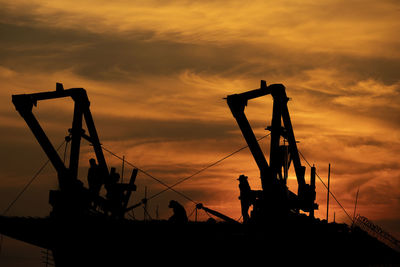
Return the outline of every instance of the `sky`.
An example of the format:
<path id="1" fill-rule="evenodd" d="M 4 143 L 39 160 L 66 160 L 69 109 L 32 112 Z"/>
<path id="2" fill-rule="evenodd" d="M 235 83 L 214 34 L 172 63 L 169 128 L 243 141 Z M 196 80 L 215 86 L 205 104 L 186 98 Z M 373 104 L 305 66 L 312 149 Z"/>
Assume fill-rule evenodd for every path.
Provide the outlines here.
<path id="1" fill-rule="evenodd" d="M 56 81 L 63 83 L 65 88 L 83 87 L 87 90 L 95 123 L 102 143 L 106 148 L 170 186 L 246 145 L 224 99 L 228 95 L 258 88 L 262 79 L 268 84 L 283 83 L 290 98 L 288 105 L 299 149 L 310 164 L 314 164 L 321 179 L 326 183 L 329 162 L 331 166 L 331 190 L 349 214 L 353 216 L 356 193 L 359 188 L 357 213 L 368 218 L 400 240 L 400 169 L 398 157 L 400 150 L 400 44 L 398 37 L 400 26 L 400 5 L 398 1 L 346 1 L 338 0 L 316 1 L 186 1 L 124 1 L 82 0 L 78 1 L 0 0 L 0 165 L 0 210 L 4 211 L 20 191 L 47 160 L 45 155 L 11 102 L 11 95 L 55 90 Z M 249 151 L 244 150 L 174 188 L 195 201 L 237 219 L 241 216 L 237 177 L 246 174 L 253 189 L 260 189 L 259 171 Z M 6 215 L 31 216 L 45 216 L 49 213 L 48 190 L 58 187 L 54 170 L 49 164 Z M 60 144 L 71 126 L 73 106 L 70 99 L 40 102 L 34 111 L 55 146 Z M 40 250 L 5 237 L 0 262 L 6 266 L 22 266 L 40 261 Z M 265 135 L 272 116 L 272 98 L 268 96 L 249 101 L 246 113 L 258 138 Z M 165 219 L 172 214 L 167 205 L 171 198 L 183 203 L 189 215 L 194 209 L 194 203 L 170 190 L 151 200 L 148 207 L 150 216 Z M 144 197 L 145 191 L 151 196 L 165 188 L 140 172 L 137 181 L 138 189 L 131 202 L 135 203 Z M 326 219 L 326 189 L 317 179 L 317 218 Z M 85 184 L 89 158 L 93 156 L 90 146 L 83 142 L 79 174 Z M 350 223 L 349 218 L 332 198 L 330 204 L 330 221 Z M 122 162 L 106 152 L 108 164 L 122 171 Z M 290 190 L 297 192 L 297 182 L 292 171 L 288 182 Z M 269 138 L 259 141 L 268 156 Z M 123 176 L 128 177 L 132 168 L 126 163 Z M 139 208 L 133 215 L 137 218 L 143 218 L 143 210 Z M 303 159 L 305 166 L 308 180 L 310 168 Z"/>

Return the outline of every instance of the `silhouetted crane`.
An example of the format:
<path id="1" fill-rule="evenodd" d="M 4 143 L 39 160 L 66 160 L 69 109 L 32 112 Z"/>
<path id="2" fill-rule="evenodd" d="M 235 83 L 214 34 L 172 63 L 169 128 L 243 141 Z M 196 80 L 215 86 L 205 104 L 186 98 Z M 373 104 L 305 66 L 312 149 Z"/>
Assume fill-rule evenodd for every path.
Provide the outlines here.
<path id="1" fill-rule="evenodd" d="M 286 94 L 285 87 L 281 84 L 274 84 L 267 86 L 265 81 L 261 81 L 261 87 L 257 89 L 238 94 L 228 95 L 226 99 L 232 113 L 247 143 L 260 172 L 262 191 L 255 191 L 256 198 L 252 201 L 254 206 L 251 218 L 258 220 L 264 220 L 270 215 L 281 217 L 291 211 L 298 212 L 300 209 L 309 213 L 313 216 L 314 210 L 318 208 L 318 204 L 314 203 L 316 194 L 315 191 L 315 168 L 312 168 L 311 175 L 311 184 L 305 183 L 305 166 L 302 166 L 287 105 L 289 99 Z M 263 153 L 244 112 L 249 100 L 257 98 L 266 95 L 272 95 L 273 102 L 272 125 L 266 129 L 271 130 L 270 161 L 269 165 Z M 286 187 L 287 170 L 291 162 L 293 162 L 298 183 L 298 192 L 297 196 Z M 289 145 L 281 145 L 281 136 Z"/>

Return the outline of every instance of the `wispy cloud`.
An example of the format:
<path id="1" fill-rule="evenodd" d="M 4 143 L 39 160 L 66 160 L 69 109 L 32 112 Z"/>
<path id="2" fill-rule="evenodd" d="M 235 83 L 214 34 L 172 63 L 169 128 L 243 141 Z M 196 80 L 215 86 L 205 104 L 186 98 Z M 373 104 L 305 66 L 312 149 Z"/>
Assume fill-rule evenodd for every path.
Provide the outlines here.
<path id="1" fill-rule="evenodd" d="M 1 1 L 0 22 L 1 39 L 0 50 L 0 110 L 2 138 L 0 155 L 6 164 L 6 173 L 22 180 L 40 160 L 33 155 L 43 155 L 11 104 L 10 94 L 52 90 L 57 82 L 64 82 L 65 87 L 85 87 L 88 91 L 95 120 L 104 144 L 170 183 L 245 145 L 223 97 L 258 87 L 262 78 L 269 83 L 283 83 L 291 100 L 289 106 L 300 150 L 320 169 L 320 173 L 326 173 L 328 162 L 332 163 L 333 189 L 349 208 L 353 206 L 354 190 L 360 186 L 361 195 L 360 210 L 373 219 L 398 220 L 399 172 L 396 156 L 400 151 L 399 119 L 400 109 L 400 56 L 398 48 L 399 6 L 396 1 L 254 1 L 248 4 L 241 1 L 101 1 Z M 190 184 L 185 184 L 180 188 L 232 215 L 240 214 L 237 195 L 236 175 L 248 173 L 255 188 L 259 185 L 258 172 L 250 154 L 242 152 Z M 35 109 L 54 140 L 61 140 L 71 122 L 71 101 L 41 104 Z M 258 136 L 263 135 L 271 117 L 272 100 L 266 97 L 249 102 L 247 112 Z M 22 169 L 13 160 L 22 149 L 26 168 Z M 323 210 L 326 192 L 321 189 L 317 197 Z M 86 149 L 81 161 L 84 166 L 91 154 Z M 229 205 L 223 205 L 221 198 L 228 199 Z M 0 186 L 9 187 L 7 178 Z M 114 164 L 120 164 L 114 159 L 108 158 Z M 266 141 L 262 149 L 269 148 Z"/>

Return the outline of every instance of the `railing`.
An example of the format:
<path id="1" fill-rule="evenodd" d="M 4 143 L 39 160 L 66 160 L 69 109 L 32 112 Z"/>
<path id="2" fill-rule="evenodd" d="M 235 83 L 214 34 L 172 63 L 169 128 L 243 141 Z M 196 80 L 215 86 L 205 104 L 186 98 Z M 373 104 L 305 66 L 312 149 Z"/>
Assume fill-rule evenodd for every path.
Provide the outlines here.
<path id="1" fill-rule="evenodd" d="M 366 232 L 370 235 L 376 238 L 383 243 L 393 249 L 399 252 L 400 252 L 400 241 L 382 229 L 382 228 L 375 224 L 365 217 L 358 214 L 354 221 L 354 225 L 357 226 Z"/>
<path id="2" fill-rule="evenodd" d="M 42 255 L 42 261 L 45 265 L 47 267 L 51 266 L 55 266 L 55 265 L 54 261 L 53 256 L 50 250 L 46 249 L 48 250 L 43 250 L 41 251 Z"/>

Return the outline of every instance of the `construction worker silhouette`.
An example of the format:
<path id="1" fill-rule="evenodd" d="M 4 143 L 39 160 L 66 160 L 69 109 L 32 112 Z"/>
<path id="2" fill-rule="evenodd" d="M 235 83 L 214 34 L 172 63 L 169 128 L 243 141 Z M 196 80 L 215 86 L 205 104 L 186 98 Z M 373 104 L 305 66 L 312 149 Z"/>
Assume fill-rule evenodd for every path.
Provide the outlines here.
<path id="1" fill-rule="evenodd" d="M 174 223 L 186 223 L 188 222 L 188 218 L 184 207 L 181 204 L 174 200 L 171 200 L 168 207 L 173 209 L 173 214 L 169 219 L 168 221 Z"/>
<path id="2" fill-rule="evenodd" d="M 99 177 L 98 169 L 98 165 L 96 163 L 95 159 L 91 158 L 89 161 L 90 165 L 88 172 L 87 178 L 88 182 L 89 189 L 92 194 L 97 195 L 99 194 L 102 184 L 101 177 Z"/>
<path id="3" fill-rule="evenodd" d="M 249 217 L 248 211 L 252 203 L 252 191 L 249 184 L 247 179 L 248 177 L 244 175 L 240 175 L 238 179 L 236 180 L 239 180 L 239 184 L 240 194 L 239 198 L 241 202 L 241 206 L 243 221 L 244 223 L 248 223 Z"/>

